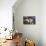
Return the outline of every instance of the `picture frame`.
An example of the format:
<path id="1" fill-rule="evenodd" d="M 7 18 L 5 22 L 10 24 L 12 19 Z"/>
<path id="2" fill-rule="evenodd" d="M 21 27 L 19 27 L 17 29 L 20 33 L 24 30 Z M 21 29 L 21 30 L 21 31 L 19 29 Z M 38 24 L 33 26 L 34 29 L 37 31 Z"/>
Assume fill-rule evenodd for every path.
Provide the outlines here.
<path id="1" fill-rule="evenodd" d="M 32 25 L 36 24 L 36 17 L 34 16 L 23 16 L 23 24 L 28 24 Z"/>

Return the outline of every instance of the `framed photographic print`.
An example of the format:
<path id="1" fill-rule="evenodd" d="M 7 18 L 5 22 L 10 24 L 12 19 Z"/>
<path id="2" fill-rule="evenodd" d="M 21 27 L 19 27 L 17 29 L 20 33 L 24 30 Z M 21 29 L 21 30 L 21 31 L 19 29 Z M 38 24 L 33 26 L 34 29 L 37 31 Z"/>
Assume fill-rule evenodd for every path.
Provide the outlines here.
<path id="1" fill-rule="evenodd" d="M 35 24 L 36 24 L 36 17 L 34 16 L 23 16 L 23 24 L 32 24 L 30 25 Z"/>

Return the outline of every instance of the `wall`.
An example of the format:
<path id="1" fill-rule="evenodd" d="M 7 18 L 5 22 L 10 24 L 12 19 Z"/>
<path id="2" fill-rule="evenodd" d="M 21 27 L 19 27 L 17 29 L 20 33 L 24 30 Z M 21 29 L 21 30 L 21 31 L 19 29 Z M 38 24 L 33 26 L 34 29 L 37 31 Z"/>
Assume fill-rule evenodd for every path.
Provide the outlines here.
<path id="1" fill-rule="evenodd" d="M 13 10 L 15 22 L 13 23 L 15 23 L 15 27 L 18 31 L 23 33 L 23 37 L 26 38 L 30 39 L 35 41 L 36 45 L 37 46 L 41 46 L 41 0 L 24 0 L 20 3 L 15 3 L 14 7 L 13 5 Z M 34 25 L 24 25 L 23 22 L 23 16 L 36 16 L 36 24 Z M 20 0 L 20 1 L 21 1 L 22 0 Z"/>
<path id="2" fill-rule="evenodd" d="M 12 29 L 12 8 L 13 4 L 17 1 L 15 0 L 0 0 L 0 27 L 6 27 L 10 29 Z"/>
<path id="3" fill-rule="evenodd" d="M 12 11 L 12 7 L 16 1 L 17 0 L 0 0 L 0 32 L 1 32 L 3 31 L 3 32 L 3 33 L 0 34 L 0 38 L 6 38 L 4 37 L 10 35 L 10 33 L 7 29 L 7 32 L 4 31 L 3 30 L 5 29 L 3 29 L 5 27 L 8 28 L 10 31 L 12 28 L 12 14 L 13 16 Z M 4 27 L 2 28 L 1 30 L 1 27 Z M 8 36 L 8 38 L 9 38 L 9 37 Z"/>
<path id="4" fill-rule="evenodd" d="M 42 14 L 41 19 L 41 34 L 42 42 L 42 46 L 46 46 L 46 0 L 42 0 L 41 3 L 41 16 Z"/>

